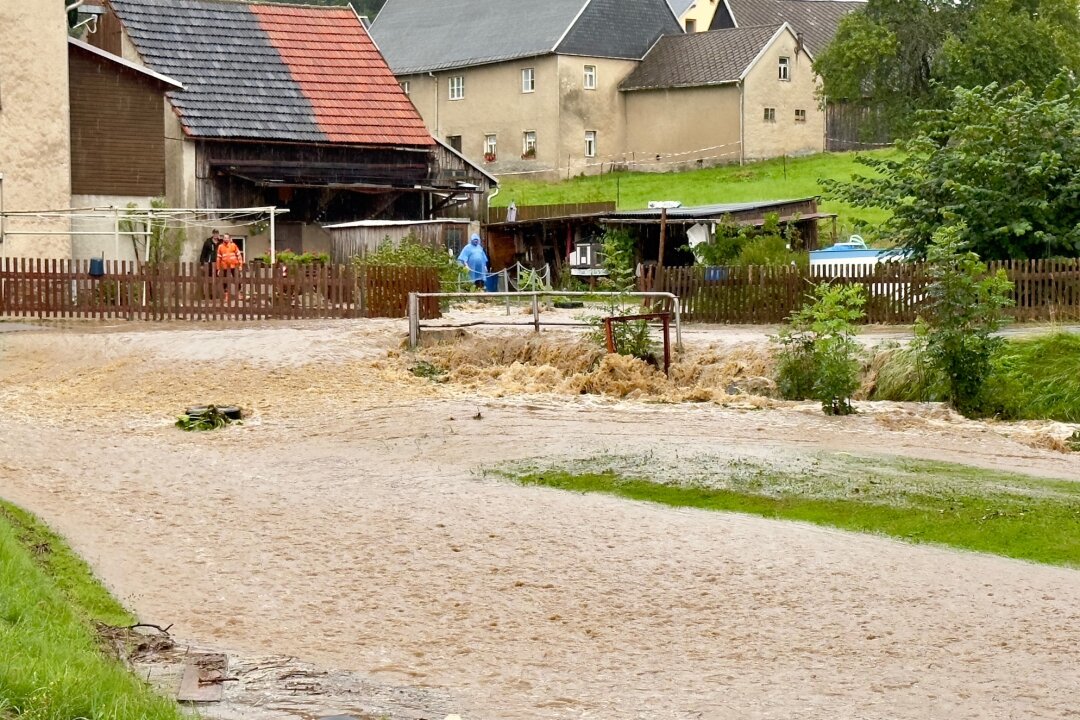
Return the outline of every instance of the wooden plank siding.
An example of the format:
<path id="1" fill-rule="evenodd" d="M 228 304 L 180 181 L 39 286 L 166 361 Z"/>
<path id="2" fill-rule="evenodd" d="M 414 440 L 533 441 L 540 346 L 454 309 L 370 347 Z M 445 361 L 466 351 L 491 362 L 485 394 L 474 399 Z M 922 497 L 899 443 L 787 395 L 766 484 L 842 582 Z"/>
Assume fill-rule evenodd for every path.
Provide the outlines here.
<path id="1" fill-rule="evenodd" d="M 160 82 L 73 45 L 69 51 L 71 151 L 71 181 L 73 194 L 151 197 L 165 195 L 164 90 Z"/>
<path id="2" fill-rule="evenodd" d="M 650 268 L 640 280 L 640 289 L 672 292 L 680 297 L 684 319 L 694 322 L 768 324 L 781 323 L 803 305 L 815 285 L 824 282 L 859 284 L 866 288 L 865 322 L 887 324 L 912 324 L 924 306 L 929 279 L 926 265 L 911 263 L 881 263 L 872 267 L 837 265 L 815 266 L 808 270 L 787 266 L 755 267 L 665 267 L 658 282 L 655 268 Z M 1026 260 L 988 263 L 990 272 L 1003 269 L 1014 285 L 1012 295 L 1014 306 L 1007 311 L 1017 321 L 1080 320 L 1080 259 Z"/>
<path id="3" fill-rule="evenodd" d="M 409 292 L 438 292 L 440 280 L 433 268 L 367 268 L 361 273 L 352 265 L 314 266 L 288 272 L 284 266 L 242 268 L 235 279 L 211 276 L 205 266 L 192 263 L 152 264 L 105 260 L 103 275 L 91 276 L 91 260 L 47 260 L 5 257 L 0 264 L 0 317 L 171 320 L 248 320 L 374 317 L 406 317 Z M 421 304 L 422 315 L 426 320 L 441 316 L 437 298 Z"/>

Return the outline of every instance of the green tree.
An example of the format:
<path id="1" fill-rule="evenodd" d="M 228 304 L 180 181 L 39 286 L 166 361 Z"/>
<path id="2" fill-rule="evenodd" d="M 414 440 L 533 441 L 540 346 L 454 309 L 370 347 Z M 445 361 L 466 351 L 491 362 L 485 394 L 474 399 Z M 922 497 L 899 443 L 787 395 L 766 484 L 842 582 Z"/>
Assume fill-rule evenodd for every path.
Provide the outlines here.
<path id="1" fill-rule="evenodd" d="M 957 86 L 972 87 L 997 83 L 1000 87 L 1021 81 L 1039 92 L 1063 69 L 1080 70 L 1080 11 L 1072 0 L 869 0 L 863 8 L 843 18 L 833 42 L 818 55 L 814 65 L 823 82 L 822 93 L 829 98 L 865 102 L 896 132 L 906 134 L 914 112 L 947 104 L 950 90 Z"/>
<path id="2" fill-rule="evenodd" d="M 856 175 L 849 181 L 821 180 L 829 196 L 859 206 L 889 209 L 891 216 L 878 230 L 915 257 L 925 258 L 933 235 L 944 226 L 956 225 L 966 246 L 984 259 L 1033 258 L 1076 255 L 1080 250 L 1080 95 L 1076 79 L 1062 74 L 1039 96 L 1022 84 L 1003 89 L 993 86 L 954 90 L 947 109 L 918 112 L 912 137 L 897 144 L 905 152 L 897 159 L 860 158 L 862 163 L 877 170 L 875 177 Z"/>
<path id="3" fill-rule="evenodd" d="M 935 232 L 928 254 L 931 283 L 927 290 L 928 302 L 916 325 L 916 346 L 930 367 L 939 377 L 946 398 L 954 408 L 966 415 L 979 415 L 984 407 L 983 388 L 992 371 L 994 359 L 1004 341 L 994 334 L 1005 321 L 1004 308 L 1011 304 L 1011 284 L 1002 270 L 991 276 L 978 256 L 966 248 L 963 238 L 966 234 L 962 225 L 950 225 Z"/>

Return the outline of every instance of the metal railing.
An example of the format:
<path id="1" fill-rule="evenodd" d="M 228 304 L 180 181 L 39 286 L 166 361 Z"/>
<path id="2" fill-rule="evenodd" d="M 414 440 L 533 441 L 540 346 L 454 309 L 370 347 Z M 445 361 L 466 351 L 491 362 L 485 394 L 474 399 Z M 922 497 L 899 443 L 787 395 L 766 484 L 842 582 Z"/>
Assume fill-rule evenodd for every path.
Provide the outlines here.
<path id="1" fill-rule="evenodd" d="M 539 333 L 541 324 L 554 324 L 540 322 L 539 299 L 543 297 L 645 298 L 661 298 L 671 300 L 676 334 L 676 349 L 682 352 L 681 319 L 681 304 L 678 296 L 669 292 L 650 291 L 646 292 L 600 292 L 543 290 L 539 291 L 479 293 L 467 292 L 409 293 L 408 303 L 409 335 L 409 348 L 414 349 L 418 346 L 423 326 L 420 321 L 419 302 L 421 298 L 464 298 L 475 299 L 479 297 L 488 298 L 531 298 L 533 321 L 534 332 Z M 471 324 L 496 324 L 479 322 Z M 440 327 L 435 324 L 427 327 Z M 518 326 L 522 323 L 511 323 Z"/>

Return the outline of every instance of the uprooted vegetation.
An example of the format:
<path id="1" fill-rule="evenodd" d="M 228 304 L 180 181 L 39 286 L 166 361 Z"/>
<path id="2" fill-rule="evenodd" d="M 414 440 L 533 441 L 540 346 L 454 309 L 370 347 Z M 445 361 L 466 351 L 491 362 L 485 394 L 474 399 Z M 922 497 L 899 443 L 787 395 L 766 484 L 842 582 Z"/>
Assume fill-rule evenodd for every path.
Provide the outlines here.
<path id="1" fill-rule="evenodd" d="M 772 355 L 768 348 L 755 344 L 708 348 L 683 354 L 671 367 L 670 376 L 665 376 L 662 370 L 639 358 L 607 353 L 585 338 L 561 336 L 489 338 L 467 335 L 455 341 L 436 344 L 423 349 L 420 354 L 424 367 L 441 369 L 440 377 L 455 385 L 493 390 L 496 395 L 547 393 L 578 395 L 589 394 L 667 402 L 729 402 L 736 396 L 759 405 L 774 392 Z"/>

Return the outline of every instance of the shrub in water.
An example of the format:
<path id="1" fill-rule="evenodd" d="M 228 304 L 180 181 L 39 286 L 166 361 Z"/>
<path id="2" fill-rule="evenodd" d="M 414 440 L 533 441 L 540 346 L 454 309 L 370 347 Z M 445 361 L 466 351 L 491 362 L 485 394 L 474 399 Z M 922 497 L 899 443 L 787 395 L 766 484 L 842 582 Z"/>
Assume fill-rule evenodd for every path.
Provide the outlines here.
<path id="1" fill-rule="evenodd" d="M 855 325 L 863 316 L 862 308 L 865 302 L 865 291 L 861 285 L 835 285 L 823 283 L 816 287 L 809 303 L 795 313 L 774 339 L 782 345 L 778 361 L 778 388 L 782 396 L 788 399 L 816 399 L 821 402 L 823 411 L 831 416 L 853 413 L 850 399 L 859 386 L 858 346 L 854 339 Z"/>
<path id="2" fill-rule="evenodd" d="M 916 337 L 928 364 L 940 376 L 945 397 L 954 408 L 967 416 L 984 414 L 984 384 L 992 372 L 994 359 L 1004 341 L 993 335 L 1005 321 L 1004 308 L 1011 304 L 1011 285 L 1003 270 L 988 276 L 986 266 L 975 253 L 966 250 L 962 240 L 964 227 L 948 226 L 936 231 L 928 251 L 930 284 L 927 289 L 928 302 L 916 325 Z"/>

